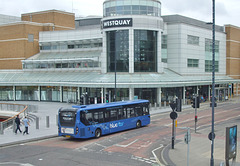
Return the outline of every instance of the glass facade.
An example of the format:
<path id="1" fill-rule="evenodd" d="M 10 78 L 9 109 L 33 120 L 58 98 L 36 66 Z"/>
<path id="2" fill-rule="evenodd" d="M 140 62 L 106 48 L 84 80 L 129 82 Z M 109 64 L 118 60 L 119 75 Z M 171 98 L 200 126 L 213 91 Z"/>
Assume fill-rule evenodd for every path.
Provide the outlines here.
<path id="1" fill-rule="evenodd" d="M 16 100 L 32 101 L 38 101 L 39 99 L 38 95 L 39 93 L 38 87 L 36 86 L 17 86 L 16 89 Z"/>
<path id="2" fill-rule="evenodd" d="M 134 30 L 134 71 L 137 72 L 156 72 L 157 70 L 157 33 L 156 31 L 142 30 Z"/>
<path id="3" fill-rule="evenodd" d="M 77 91 L 78 92 L 76 87 L 65 87 L 61 88 L 63 89 L 63 95 L 62 93 L 63 97 L 63 102 L 65 102 L 76 103 L 77 101 L 77 93 L 78 95 Z"/>
<path id="4" fill-rule="evenodd" d="M 111 0 L 109 1 L 104 2 L 103 7 L 103 16 L 106 17 L 112 16 L 127 15 L 145 15 L 161 17 L 161 5 L 160 1 L 154 0 L 115 0 Z"/>
<path id="5" fill-rule="evenodd" d="M 168 58 L 167 53 L 167 35 L 162 35 L 161 40 L 161 59 L 162 57 L 161 61 L 164 63 L 167 63 L 167 56 Z"/>
<path id="6" fill-rule="evenodd" d="M 41 101 L 60 101 L 60 87 L 58 86 L 42 86 L 41 89 Z"/>
<path id="7" fill-rule="evenodd" d="M 134 89 L 134 96 L 135 96 L 139 99 L 146 99 L 150 101 L 150 103 L 154 104 L 155 103 L 157 102 L 157 88 L 138 88 Z"/>
<path id="8" fill-rule="evenodd" d="M 116 71 L 119 72 L 128 72 L 129 70 L 129 31 L 127 30 L 120 30 L 116 31 L 110 31 L 106 32 L 107 40 L 107 71 L 110 72 L 114 72 L 115 70 L 115 57 L 116 59 Z"/>
<path id="9" fill-rule="evenodd" d="M 13 100 L 13 87 L 7 86 L 1 86 L 0 89 L 0 100 L 5 101 Z"/>

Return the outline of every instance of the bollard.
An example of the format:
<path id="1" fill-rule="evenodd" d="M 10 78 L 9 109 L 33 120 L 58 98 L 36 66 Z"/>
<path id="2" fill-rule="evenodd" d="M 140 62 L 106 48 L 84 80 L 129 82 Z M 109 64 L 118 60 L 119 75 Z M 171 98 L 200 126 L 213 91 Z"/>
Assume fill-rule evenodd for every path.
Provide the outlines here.
<path id="1" fill-rule="evenodd" d="M 13 121 L 13 130 L 14 134 L 16 130 L 16 124 L 14 119 Z"/>
<path id="2" fill-rule="evenodd" d="M 0 123 L 0 134 L 4 134 L 3 127 L 3 123 L 1 121 Z"/>
<path id="3" fill-rule="evenodd" d="M 49 116 L 46 116 L 46 126 L 48 129 L 50 125 L 49 124 Z"/>
<path id="4" fill-rule="evenodd" d="M 36 117 L 36 129 L 39 129 L 39 117 Z"/>
<path id="5" fill-rule="evenodd" d="M 155 101 L 154 106 L 156 110 L 157 108 L 157 103 Z"/>
<path id="6" fill-rule="evenodd" d="M 164 101 L 164 108 L 166 108 L 166 101 Z"/>
<path id="7" fill-rule="evenodd" d="M 58 127 L 58 115 L 56 115 L 56 124 Z"/>

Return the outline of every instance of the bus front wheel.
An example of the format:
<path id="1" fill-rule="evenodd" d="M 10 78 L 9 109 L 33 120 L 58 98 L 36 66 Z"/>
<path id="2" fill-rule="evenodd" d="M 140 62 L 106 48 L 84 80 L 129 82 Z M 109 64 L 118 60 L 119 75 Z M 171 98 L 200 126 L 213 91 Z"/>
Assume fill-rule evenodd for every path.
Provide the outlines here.
<path id="1" fill-rule="evenodd" d="M 136 124 L 136 128 L 140 128 L 141 126 L 141 121 L 139 119 Z"/>
<path id="2" fill-rule="evenodd" d="M 101 136 L 101 129 L 96 129 L 95 133 L 95 137 L 98 138 Z"/>

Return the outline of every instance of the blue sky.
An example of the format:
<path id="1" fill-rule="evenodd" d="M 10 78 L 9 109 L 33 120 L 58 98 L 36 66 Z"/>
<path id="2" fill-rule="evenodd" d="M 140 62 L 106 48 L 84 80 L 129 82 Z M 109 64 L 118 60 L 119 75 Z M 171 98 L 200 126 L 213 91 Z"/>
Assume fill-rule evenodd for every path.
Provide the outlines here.
<path id="1" fill-rule="evenodd" d="M 22 13 L 26 13 L 47 10 L 54 9 L 66 11 L 75 13 L 76 16 L 82 16 L 95 15 L 102 16 L 102 5 L 105 0 L 43 0 L 39 1 L 31 0 L 0 0 L 0 14 L 11 15 L 20 17 Z M 208 22 L 212 22 L 212 0 L 160 0 L 162 4 L 162 15 L 167 15 L 178 14 L 197 19 Z M 216 24 L 218 25 L 231 24 L 240 27 L 240 19 L 239 21 L 240 15 L 240 0 L 215 0 L 216 6 Z"/>

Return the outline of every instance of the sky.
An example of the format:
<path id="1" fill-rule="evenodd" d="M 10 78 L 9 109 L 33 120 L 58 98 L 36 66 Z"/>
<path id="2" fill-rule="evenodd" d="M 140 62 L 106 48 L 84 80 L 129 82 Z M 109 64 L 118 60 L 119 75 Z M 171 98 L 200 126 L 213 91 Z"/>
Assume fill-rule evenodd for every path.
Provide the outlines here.
<path id="1" fill-rule="evenodd" d="M 0 0 L 0 14 L 10 15 L 15 16 L 21 16 L 21 14 L 25 13 L 41 11 L 54 9 L 59 10 L 76 13 L 75 14 L 76 17 L 83 16 L 88 16 L 92 15 L 103 16 L 103 10 L 102 5 L 105 0 L 37 0 Z M 212 0 L 160 0 L 162 5 L 162 15 L 170 15 L 177 14 L 189 17 L 207 22 L 212 22 Z M 215 20 L 216 24 L 222 26 L 226 24 L 231 24 L 240 27 L 240 0 L 215 0 L 215 4 L 216 12 Z"/>

